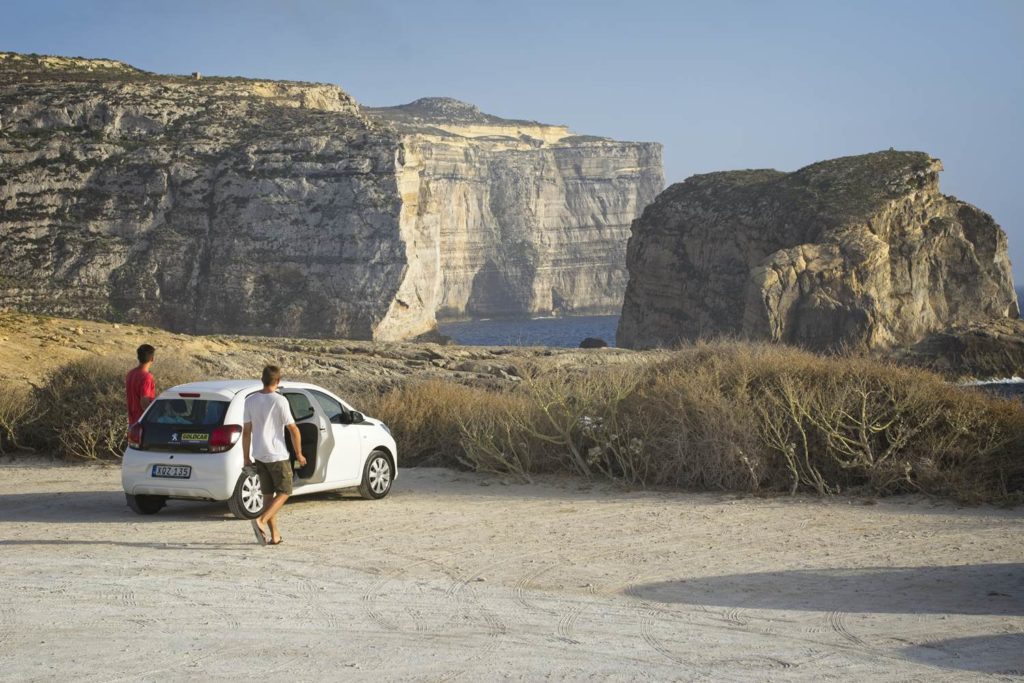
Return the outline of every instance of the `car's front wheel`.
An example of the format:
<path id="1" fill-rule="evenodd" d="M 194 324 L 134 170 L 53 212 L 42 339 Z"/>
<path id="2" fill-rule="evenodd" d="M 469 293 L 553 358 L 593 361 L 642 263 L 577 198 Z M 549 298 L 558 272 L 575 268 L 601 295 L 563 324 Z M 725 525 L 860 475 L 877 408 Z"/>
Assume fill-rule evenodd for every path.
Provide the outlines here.
<path id="1" fill-rule="evenodd" d="M 156 514 L 160 510 L 165 507 L 167 498 L 163 496 L 149 495 L 136 495 L 126 494 L 127 505 L 137 514 L 148 515 Z"/>
<path id="2" fill-rule="evenodd" d="M 373 450 L 366 462 L 362 482 L 359 488 L 360 495 L 367 499 L 379 499 L 388 495 L 394 478 L 394 470 L 391 459 L 387 453 L 379 450 Z"/>
<path id="3" fill-rule="evenodd" d="M 234 491 L 228 502 L 229 511 L 236 517 L 242 519 L 253 519 L 259 516 L 264 508 L 264 497 L 260 485 L 260 478 L 254 467 L 244 467 Z"/>

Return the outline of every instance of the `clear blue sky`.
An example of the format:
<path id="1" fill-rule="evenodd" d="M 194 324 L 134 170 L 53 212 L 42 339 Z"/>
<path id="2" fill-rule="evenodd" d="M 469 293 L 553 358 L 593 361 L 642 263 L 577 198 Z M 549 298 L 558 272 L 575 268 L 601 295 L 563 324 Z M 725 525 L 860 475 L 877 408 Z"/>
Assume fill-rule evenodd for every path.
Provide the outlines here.
<path id="1" fill-rule="evenodd" d="M 579 132 L 663 143 L 667 182 L 712 170 L 771 167 L 789 171 L 816 160 L 889 148 L 924 150 L 944 160 L 943 189 L 990 212 L 1008 233 L 1018 283 L 1024 280 L 1024 0 L 827 0 L 785 1 L 526 0 L 504 1 L 187 0 L 25 1 L 0 0 L 0 50 L 115 58 L 155 72 L 219 74 L 338 83 L 365 105 L 397 104 L 428 95 L 446 95 L 473 102 L 492 114 L 567 124 Z"/>

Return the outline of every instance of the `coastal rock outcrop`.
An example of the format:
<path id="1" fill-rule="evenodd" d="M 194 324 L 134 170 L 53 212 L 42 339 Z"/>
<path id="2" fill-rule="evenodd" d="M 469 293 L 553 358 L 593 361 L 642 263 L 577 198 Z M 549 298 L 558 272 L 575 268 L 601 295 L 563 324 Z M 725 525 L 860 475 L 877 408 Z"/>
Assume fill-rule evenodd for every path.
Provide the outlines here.
<path id="1" fill-rule="evenodd" d="M 923 367 L 952 377 L 984 379 L 1024 377 L 1024 320 L 1017 318 L 1001 318 L 987 321 L 974 322 L 931 333 L 913 345 L 889 350 L 885 354 L 888 358 L 902 364 Z"/>
<path id="2" fill-rule="evenodd" d="M 698 175 L 666 189 L 633 225 L 627 256 L 630 278 L 617 335 L 618 346 L 645 348 L 722 335 L 795 344 L 812 349 L 881 348 L 913 344 L 931 332 L 975 321 L 1019 316 L 1004 233 L 986 212 L 939 191 L 940 162 L 924 153 L 889 151 L 818 162 L 790 174 L 767 169 Z"/>
<path id="3" fill-rule="evenodd" d="M 574 135 L 567 127 L 498 118 L 481 112 L 473 105 L 447 98 L 425 98 L 402 106 L 364 110 L 370 117 L 388 123 L 403 135 L 406 205 L 418 207 L 417 228 L 437 234 L 441 244 L 436 305 L 439 318 L 486 317 L 563 314 L 606 314 L 619 312 L 627 280 L 625 252 L 631 222 L 663 187 L 660 144 L 623 142 L 592 136 Z"/>
<path id="4" fill-rule="evenodd" d="M 560 127 L 508 122 L 520 132 L 508 140 L 501 119 L 463 121 L 459 111 L 435 112 L 429 133 L 417 134 L 385 115 L 368 115 L 346 92 L 332 85 L 212 77 L 195 78 L 151 74 L 114 61 L 0 53 L 0 280 L 0 305 L 40 313 L 143 323 L 191 333 L 241 333 L 395 340 L 431 332 L 439 312 L 452 316 L 609 310 L 625 286 L 624 253 L 628 224 L 662 186 L 659 146 L 575 138 Z M 618 272 L 605 266 L 618 258 Z"/>

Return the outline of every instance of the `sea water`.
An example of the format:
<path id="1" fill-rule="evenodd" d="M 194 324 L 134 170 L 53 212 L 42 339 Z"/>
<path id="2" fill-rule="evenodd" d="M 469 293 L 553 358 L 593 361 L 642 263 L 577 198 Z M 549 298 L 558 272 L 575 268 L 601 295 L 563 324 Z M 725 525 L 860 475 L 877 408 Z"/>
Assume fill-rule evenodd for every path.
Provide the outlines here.
<path id="1" fill-rule="evenodd" d="M 618 315 L 599 316 L 554 317 L 523 319 L 477 320 L 460 322 L 442 323 L 438 325 L 439 333 L 451 337 L 457 344 L 488 346 L 546 346 L 575 348 L 586 337 L 602 338 L 610 346 L 615 346 L 615 332 L 619 319 Z"/>

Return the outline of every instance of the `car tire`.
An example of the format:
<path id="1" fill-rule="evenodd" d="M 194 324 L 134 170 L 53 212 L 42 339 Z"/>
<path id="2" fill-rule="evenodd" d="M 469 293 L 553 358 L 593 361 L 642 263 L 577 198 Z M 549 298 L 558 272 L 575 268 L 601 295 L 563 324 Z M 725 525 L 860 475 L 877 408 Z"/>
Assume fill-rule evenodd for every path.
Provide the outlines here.
<path id="1" fill-rule="evenodd" d="M 229 509 L 233 516 L 240 519 L 253 519 L 257 517 L 263 512 L 265 501 L 260 485 L 259 475 L 254 467 L 245 467 L 240 475 L 234 491 L 228 502 Z"/>
<path id="2" fill-rule="evenodd" d="M 367 460 L 364 466 L 362 482 L 359 487 L 359 493 L 365 499 L 374 500 L 384 498 L 390 491 L 394 476 L 394 466 L 390 456 L 382 450 L 373 450 Z"/>
<path id="3" fill-rule="evenodd" d="M 128 506 L 135 512 L 142 515 L 150 515 L 155 514 L 165 507 L 167 498 L 163 496 L 149 495 L 136 495 L 126 494 L 126 501 Z"/>

